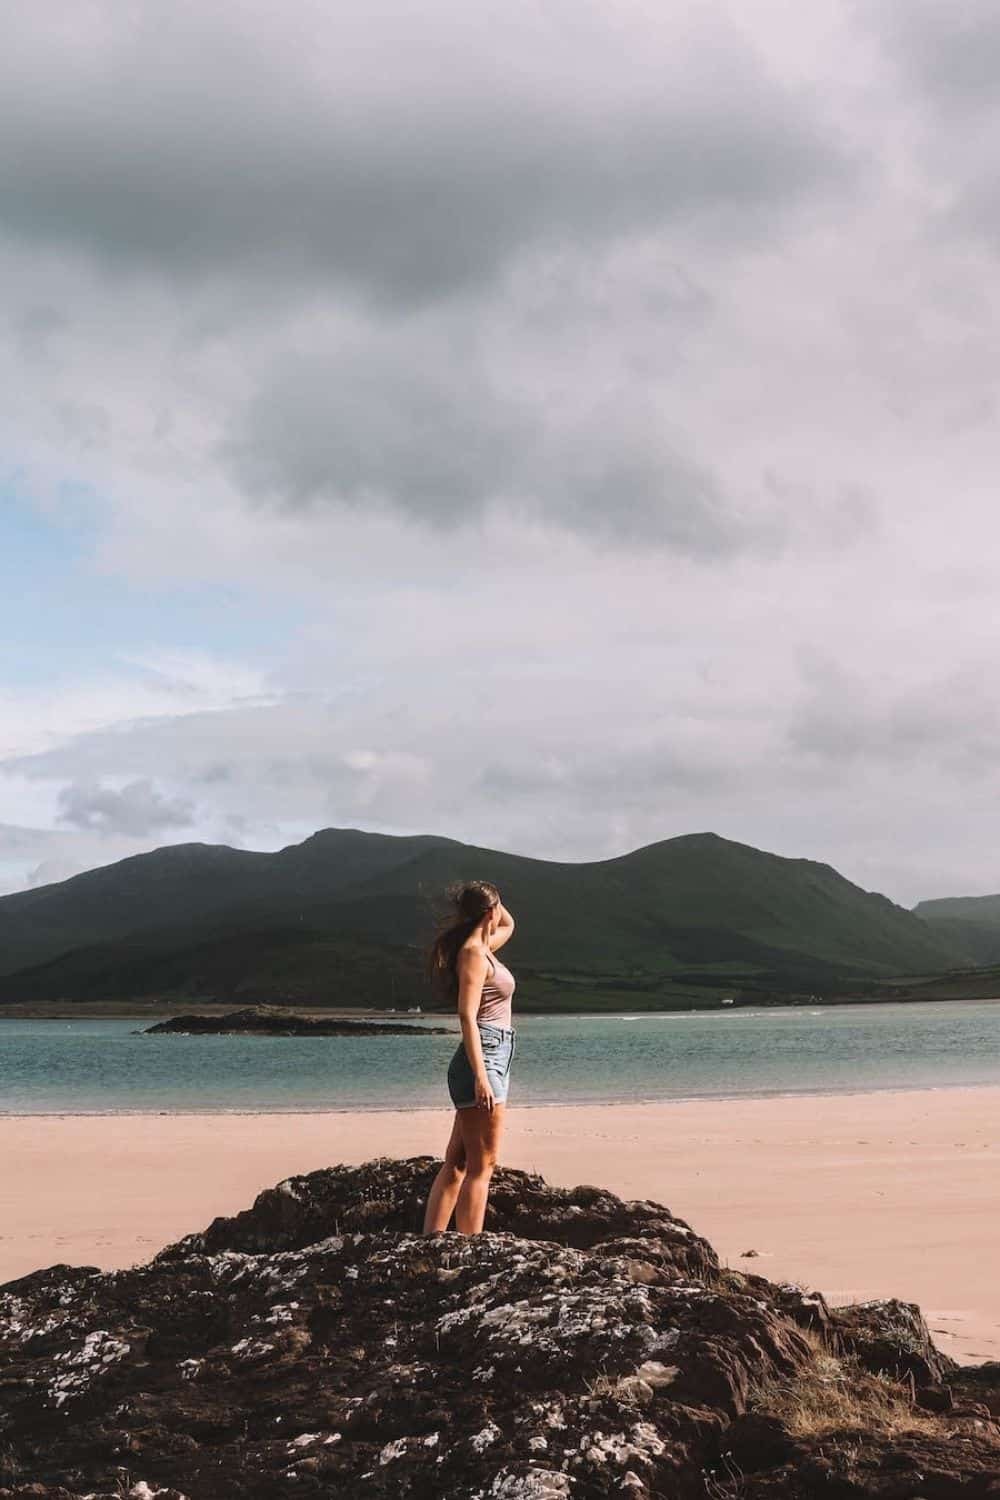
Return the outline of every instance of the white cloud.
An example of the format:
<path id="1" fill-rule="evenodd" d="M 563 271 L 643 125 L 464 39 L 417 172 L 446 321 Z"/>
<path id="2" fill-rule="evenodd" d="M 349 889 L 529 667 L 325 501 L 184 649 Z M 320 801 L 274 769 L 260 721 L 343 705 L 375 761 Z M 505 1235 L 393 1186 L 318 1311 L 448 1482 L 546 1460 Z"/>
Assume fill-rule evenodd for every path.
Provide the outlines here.
<path id="1" fill-rule="evenodd" d="M 999 286 L 989 225 L 992 115 L 973 48 L 940 80 L 930 7 L 645 6 L 464 9 L 436 0 L 416 24 L 398 7 L 242 6 L 160 13 L 107 1 L 19 17 L 2 94 L 0 265 L 10 310 L 0 436 L 39 501 L 58 517 L 62 481 L 91 486 L 102 529 L 92 565 L 108 585 L 235 589 L 256 630 L 274 618 L 273 648 L 176 647 L 166 607 L 159 650 L 120 644 L 99 670 L 55 691 L 8 686 L 0 704 L 0 880 L 21 885 L 63 862 L 99 863 L 174 836 L 274 848 L 327 823 L 441 833 L 551 857 L 596 857 L 695 828 L 826 861 L 899 899 L 996 886 L 994 559 Z"/>

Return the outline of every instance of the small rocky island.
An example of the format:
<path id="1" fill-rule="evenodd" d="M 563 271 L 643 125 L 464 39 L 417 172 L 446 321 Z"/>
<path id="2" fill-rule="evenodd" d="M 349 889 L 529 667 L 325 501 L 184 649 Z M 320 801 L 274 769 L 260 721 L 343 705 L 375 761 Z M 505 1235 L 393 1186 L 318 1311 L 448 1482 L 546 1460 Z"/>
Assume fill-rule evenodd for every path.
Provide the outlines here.
<path id="1" fill-rule="evenodd" d="M 553 1188 L 535 1173 L 498 1169 L 482 1236 L 418 1233 L 425 1195 L 439 1162 L 427 1156 L 329 1168 L 289 1179 L 261 1193 L 250 1208 L 171 1245 L 145 1265 L 115 1272 L 57 1264 L 0 1287 L 0 1500 L 269 1500 L 280 1495 L 355 1500 L 982 1500 L 1000 1495 L 1000 1364 L 960 1368 L 935 1348 L 917 1306 L 891 1300 L 831 1309 L 819 1294 L 720 1266 L 712 1247 L 659 1203 L 624 1201 L 599 1187 Z"/>
<path id="2" fill-rule="evenodd" d="M 275 1036 L 365 1036 L 390 1034 L 397 1035 L 456 1035 L 452 1029 L 413 1023 L 352 1020 L 345 1018 L 318 1018 L 303 1016 L 272 1006 L 255 1006 L 217 1016 L 192 1014 L 176 1016 L 141 1030 L 143 1035 L 184 1034 L 241 1034 Z"/>

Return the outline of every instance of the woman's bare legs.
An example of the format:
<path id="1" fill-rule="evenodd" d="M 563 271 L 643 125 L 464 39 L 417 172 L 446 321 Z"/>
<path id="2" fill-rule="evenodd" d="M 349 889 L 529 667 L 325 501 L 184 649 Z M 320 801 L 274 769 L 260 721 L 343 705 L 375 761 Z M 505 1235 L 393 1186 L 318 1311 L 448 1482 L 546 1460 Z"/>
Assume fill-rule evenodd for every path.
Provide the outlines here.
<path id="1" fill-rule="evenodd" d="M 506 1105 L 497 1103 L 491 1111 L 474 1106 L 457 1112 L 460 1118 L 465 1157 L 465 1174 L 458 1193 L 455 1211 L 455 1226 L 457 1231 L 467 1234 L 476 1234 L 482 1231 L 491 1178 L 498 1159 L 505 1117 Z"/>
<path id="2" fill-rule="evenodd" d="M 460 1115 L 469 1112 L 456 1110 L 451 1135 L 445 1152 L 444 1163 L 437 1174 L 429 1192 L 424 1219 L 423 1233 L 431 1233 L 447 1229 L 452 1213 L 466 1174 L 466 1155 Z"/>

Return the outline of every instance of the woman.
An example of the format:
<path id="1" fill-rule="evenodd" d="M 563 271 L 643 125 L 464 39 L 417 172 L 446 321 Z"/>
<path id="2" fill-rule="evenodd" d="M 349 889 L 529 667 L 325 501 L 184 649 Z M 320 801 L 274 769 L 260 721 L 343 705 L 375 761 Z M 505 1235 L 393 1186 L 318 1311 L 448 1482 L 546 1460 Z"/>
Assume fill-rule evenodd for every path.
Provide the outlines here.
<path id="1" fill-rule="evenodd" d="M 454 1209 L 456 1231 L 474 1235 L 482 1230 L 492 1172 L 498 1160 L 515 1039 L 511 1018 L 511 999 L 516 982 L 509 970 L 492 956 L 513 934 L 514 924 L 494 885 L 476 880 L 449 891 L 455 907 L 453 918 L 442 930 L 431 950 L 429 964 L 432 977 L 445 983 L 456 997 L 463 1038 L 448 1067 L 447 1083 L 456 1112 L 444 1162 L 429 1192 L 424 1223 L 425 1234 L 447 1229 Z"/>

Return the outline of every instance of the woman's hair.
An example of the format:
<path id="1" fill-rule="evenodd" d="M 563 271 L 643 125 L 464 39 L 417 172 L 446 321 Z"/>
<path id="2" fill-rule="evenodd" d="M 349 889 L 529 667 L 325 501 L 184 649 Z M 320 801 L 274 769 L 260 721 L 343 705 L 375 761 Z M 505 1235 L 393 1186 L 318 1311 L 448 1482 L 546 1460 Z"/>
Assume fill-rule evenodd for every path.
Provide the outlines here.
<path id="1" fill-rule="evenodd" d="M 427 966 L 430 980 L 452 990 L 457 989 L 457 960 L 459 951 L 472 933 L 481 923 L 491 909 L 501 901 L 495 886 L 487 881 L 459 882 L 449 887 L 446 893 L 451 907 L 440 921 L 438 933 L 428 953 Z"/>

